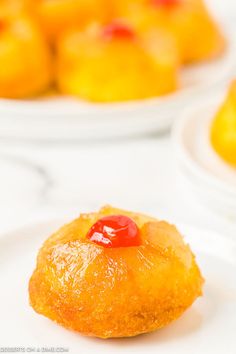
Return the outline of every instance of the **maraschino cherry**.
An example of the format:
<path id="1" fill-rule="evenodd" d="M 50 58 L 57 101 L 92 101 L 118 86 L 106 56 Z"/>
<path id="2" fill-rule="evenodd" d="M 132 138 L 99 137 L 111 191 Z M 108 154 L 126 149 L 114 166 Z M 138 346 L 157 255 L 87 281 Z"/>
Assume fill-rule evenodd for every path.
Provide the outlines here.
<path id="1" fill-rule="evenodd" d="M 135 36 L 135 34 L 132 28 L 126 24 L 118 22 L 114 22 L 104 27 L 103 32 L 103 36 L 104 38 L 109 40 L 114 38 L 123 39 L 133 39 Z"/>
<path id="2" fill-rule="evenodd" d="M 93 242 L 104 247 L 109 248 L 128 247 L 137 246 L 141 245 L 141 242 L 139 230 L 136 224 L 133 220 L 126 216 L 122 215 L 112 215 L 100 219 L 92 226 L 87 235 L 88 239 Z"/>

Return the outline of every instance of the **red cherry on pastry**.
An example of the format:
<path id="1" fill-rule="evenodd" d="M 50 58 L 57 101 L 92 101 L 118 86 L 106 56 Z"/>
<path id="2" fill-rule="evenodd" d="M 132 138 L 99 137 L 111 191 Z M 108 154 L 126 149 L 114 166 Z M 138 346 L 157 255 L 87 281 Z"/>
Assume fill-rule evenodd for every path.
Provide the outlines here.
<path id="1" fill-rule="evenodd" d="M 155 6 L 170 7 L 175 6 L 179 4 L 179 0 L 151 0 L 151 3 Z"/>
<path id="2" fill-rule="evenodd" d="M 87 235 L 87 238 L 91 241 L 97 244 L 107 248 L 128 247 L 137 246 L 141 245 L 141 241 L 138 228 L 136 224 L 133 220 L 126 216 L 122 215 L 112 215 L 100 219 L 92 226 Z"/>
<path id="3" fill-rule="evenodd" d="M 103 30 L 103 37 L 107 39 L 117 38 L 124 39 L 131 39 L 135 37 L 135 33 L 134 32 L 129 26 L 125 24 L 119 23 L 114 22 L 106 26 Z"/>

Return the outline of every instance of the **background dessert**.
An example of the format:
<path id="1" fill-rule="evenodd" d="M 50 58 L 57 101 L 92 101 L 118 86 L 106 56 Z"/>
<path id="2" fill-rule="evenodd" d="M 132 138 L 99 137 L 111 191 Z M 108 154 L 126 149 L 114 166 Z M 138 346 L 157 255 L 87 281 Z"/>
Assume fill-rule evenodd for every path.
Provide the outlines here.
<path id="1" fill-rule="evenodd" d="M 22 98 L 39 95 L 45 92 L 51 84 L 53 80 L 53 73 L 52 54 L 49 49 L 45 39 L 38 25 L 24 10 L 20 9 L 15 10 L 15 8 L 10 10 L 0 4 L 0 97 L 15 98 Z"/>
<path id="2" fill-rule="evenodd" d="M 74 1 L 58 0 L 13 0 L 3 2 L 8 15 L 2 13 L 1 18 L 2 23 L 6 23 L 9 16 L 21 17 L 22 10 L 31 23 L 27 31 L 31 36 L 28 40 L 28 46 L 22 44 L 21 49 L 25 56 L 21 63 L 17 63 L 20 73 L 14 73 L 16 53 L 11 49 L 13 41 L 15 50 L 22 36 L 22 32 L 18 25 L 2 39 L 8 49 L 7 58 L 1 60 L 9 60 L 8 69 L 4 74 L 6 83 L 0 81 L 0 97 L 29 97 L 36 94 L 40 95 L 42 91 L 53 90 L 58 94 L 73 96 L 86 101 L 107 102 L 117 101 L 138 100 L 166 95 L 181 88 L 182 83 L 179 69 L 187 63 L 211 59 L 221 55 L 226 47 L 226 42 L 217 24 L 213 21 L 204 4 L 201 0 L 134 0 L 111 1 L 103 0 L 78 0 Z M 47 61 L 51 61 L 51 67 L 59 67 L 53 78 Z M 26 75 L 24 65 L 29 66 L 30 75 Z M 4 37 L 5 26 L 1 25 L 0 32 Z M 125 30 L 117 30 L 117 27 L 125 27 Z M 3 94 L 8 84 L 7 94 Z M 18 86 L 19 93 L 13 91 Z M 11 75 L 15 76 L 13 83 Z"/>
<path id="3" fill-rule="evenodd" d="M 213 120 L 211 128 L 211 140 L 213 147 L 218 154 L 227 162 L 232 165 L 236 167 L 236 81 L 233 81 L 230 87 L 226 97 L 224 101 Z"/>
<path id="4" fill-rule="evenodd" d="M 178 73 L 179 61 L 177 49 L 173 40 L 168 34 L 156 31 L 152 36 L 141 36 L 133 27 L 119 21 L 116 21 L 105 26 L 93 25 L 82 31 L 66 33 L 58 42 L 58 65 L 57 76 L 58 86 L 61 92 L 83 98 L 92 101 L 105 102 L 135 100 L 163 95 L 173 91 L 178 87 Z M 158 45 L 153 47 L 153 39 Z"/>
<path id="5" fill-rule="evenodd" d="M 144 32 L 153 30 L 155 28 L 163 29 L 170 32 L 173 37 L 176 41 L 179 51 L 182 63 L 192 63 L 213 58 L 219 55 L 224 51 L 226 43 L 222 34 L 206 7 L 204 1 L 200 0 L 137 0 L 130 1 L 122 0 L 116 3 L 121 16 L 125 17 L 135 24 L 140 31 Z"/>
<path id="6" fill-rule="evenodd" d="M 48 38 L 53 42 L 65 31 L 72 27 L 82 28 L 91 22 L 96 21 L 103 23 L 108 21 L 112 16 L 112 9 L 111 2 L 106 0 L 53 0 L 55 1 L 47 0 L 38 0 L 32 3 L 32 10 L 42 26 L 42 28 Z"/>

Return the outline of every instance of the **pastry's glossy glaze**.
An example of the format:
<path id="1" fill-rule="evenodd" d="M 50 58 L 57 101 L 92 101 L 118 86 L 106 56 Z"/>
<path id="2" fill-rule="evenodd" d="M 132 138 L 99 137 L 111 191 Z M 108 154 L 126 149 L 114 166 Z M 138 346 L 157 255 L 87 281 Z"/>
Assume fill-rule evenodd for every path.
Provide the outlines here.
<path id="1" fill-rule="evenodd" d="M 99 213 L 85 214 L 62 228 L 45 242 L 38 255 L 37 266 L 30 280 L 29 286 L 30 302 L 35 311 L 61 324 L 66 327 L 87 335 L 97 336 L 103 338 L 133 336 L 155 330 L 166 325 L 180 316 L 194 301 L 201 293 L 203 280 L 190 248 L 186 245 L 175 227 L 165 222 L 161 222 L 143 215 L 105 207 Z M 134 247 L 106 248 L 88 240 L 86 236 L 88 231 L 97 220 L 106 215 L 126 215 L 134 221 L 140 229 L 142 245 Z"/>

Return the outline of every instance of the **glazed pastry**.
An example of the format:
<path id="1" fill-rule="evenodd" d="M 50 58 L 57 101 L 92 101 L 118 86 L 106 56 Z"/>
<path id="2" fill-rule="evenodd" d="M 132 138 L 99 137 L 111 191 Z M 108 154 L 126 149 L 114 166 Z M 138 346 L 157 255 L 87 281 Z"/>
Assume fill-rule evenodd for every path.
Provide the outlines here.
<path id="1" fill-rule="evenodd" d="M 34 2 L 35 13 L 40 21 L 42 26 L 49 38 L 55 39 L 58 35 L 66 30 L 71 27 L 76 26 L 81 28 L 85 25 L 92 21 L 106 22 L 110 17 L 112 9 L 111 10 L 110 1 L 106 0 L 41 0 L 37 0 L 36 3 Z"/>
<path id="2" fill-rule="evenodd" d="M 217 153 L 226 161 L 236 167 L 236 79 L 231 85 L 225 101 L 221 107 L 213 121 L 211 129 L 211 141 L 214 148 Z"/>
<path id="3" fill-rule="evenodd" d="M 146 31 L 156 27 L 160 28 L 164 28 L 172 33 L 177 42 L 181 54 L 182 62 L 186 63 L 209 59 L 219 55 L 224 51 L 225 45 L 225 40 L 217 25 L 211 17 L 202 0 L 137 0 L 131 1 L 121 0 L 118 2 L 114 1 L 117 7 L 117 12 L 122 16 L 127 18 L 133 23 L 142 31 Z"/>
<path id="4" fill-rule="evenodd" d="M 176 228 L 168 223 L 140 214 L 130 212 L 106 206 L 96 213 L 84 214 L 69 224 L 64 226 L 47 240 L 39 251 L 36 268 L 30 280 L 29 287 L 30 303 L 36 312 L 45 316 L 69 329 L 88 335 L 104 338 L 134 336 L 161 328 L 178 318 L 202 293 L 203 280 L 193 254 Z"/>
<path id="5" fill-rule="evenodd" d="M 51 54 L 47 45 L 38 27 L 34 21 L 26 15 L 21 12 L 10 11 L 0 6 L 0 97 L 11 98 L 22 98 L 36 95 L 41 93 L 47 89 L 52 79 L 52 71 Z"/>
<path id="6" fill-rule="evenodd" d="M 163 95 L 176 90 L 178 83 L 178 56 L 175 44 L 169 35 L 157 31 L 145 36 L 139 36 L 134 29 L 126 24 L 117 22 L 114 22 L 106 26 L 92 25 L 82 32 L 78 31 L 73 31 L 60 38 L 58 46 L 58 86 L 61 92 L 65 94 L 74 95 L 89 100 L 99 102 L 107 102 L 133 100 Z M 158 46 L 152 44 L 154 37 Z"/>

